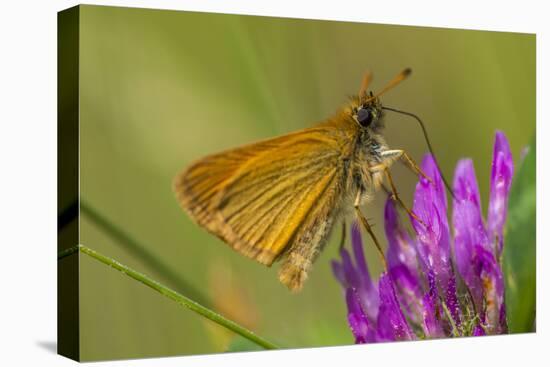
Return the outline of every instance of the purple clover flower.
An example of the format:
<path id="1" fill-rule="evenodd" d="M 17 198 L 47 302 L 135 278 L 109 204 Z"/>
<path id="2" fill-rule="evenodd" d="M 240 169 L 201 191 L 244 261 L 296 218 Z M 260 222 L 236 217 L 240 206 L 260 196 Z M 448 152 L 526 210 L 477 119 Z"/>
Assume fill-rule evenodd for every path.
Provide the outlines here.
<path id="1" fill-rule="evenodd" d="M 385 231 L 388 242 L 387 257 L 388 268 L 380 276 L 377 283 L 371 278 L 364 255 L 360 230 L 355 223 L 351 230 L 352 254 L 345 248 L 340 251 L 341 261 L 332 261 L 333 273 L 344 289 L 348 313 L 348 322 L 357 343 L 370 343 L 374 342 L 507 333 L 504 284 L 500 260 L 503 247 L 503 230 L 506 219 L 508 199 L 513 173 L 513 161 L 508 142 L 504 134 L 498 130 L 495 140 L 491 173 L 490 194 L 486 223 L 482 215 L 479 191 L 472 161 L 468 159 L 459 160 L 454 177 L 451 227 L 447 218 L 447 197 L 440 173 L 432 156 L 426 155 L 420 168 L 431 178 L 432 182 L 420 176 L 414 196 L 413 210 L 423 223 L 411 218 L 414 237 L 401 226 L 394 201 L 388 198 L 385 207 Z"/>

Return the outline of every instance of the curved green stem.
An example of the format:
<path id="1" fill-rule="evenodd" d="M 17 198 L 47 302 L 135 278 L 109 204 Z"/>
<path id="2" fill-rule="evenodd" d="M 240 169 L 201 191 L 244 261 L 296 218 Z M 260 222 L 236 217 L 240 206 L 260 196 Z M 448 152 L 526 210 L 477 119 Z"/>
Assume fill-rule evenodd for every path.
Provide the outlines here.
<path id="1" fill-rule="evenodd" d="M 161 294 L 212 321 L 238 334 L 260 346 L 266 349 L 277 349 L 278 347 L 274 344 L 235 322 L 230 320 L 177 292 L 165 286 L 143 274 L 132 269 L 124 265 L 113 259 L 99 253 L 83 245 L 78 245 L 69 249 L 62 251 L 58 254 L 58 260 L 78 251 L 83 253 L 117 270 L 138 281 L 155 290 Z"/>
<path id="2" fill-rule="evenodd" d="M 58 260 L 60 260 L 73 254 L 79 251 L 79 247 L 78 246 L 74 246 L 69 248 L 58 252 Z"/>

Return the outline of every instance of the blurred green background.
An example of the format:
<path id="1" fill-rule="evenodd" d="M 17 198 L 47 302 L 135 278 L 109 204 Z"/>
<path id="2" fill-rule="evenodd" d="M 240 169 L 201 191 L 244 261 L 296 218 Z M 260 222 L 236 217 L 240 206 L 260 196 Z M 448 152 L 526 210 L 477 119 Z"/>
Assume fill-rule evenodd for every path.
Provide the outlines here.
<path id="1" fill-rule="evenodd" d="M 494 130 L 502 129 L 509 138 L 516 162 L 520 151 L 535 133 L 535 35 L 231 15 L 91 6 L 80 7 L 80 119 L 81 197 L 112 223 L 145 244 L 147 250 L 208 299 L 211 306 L 284 347 L 310 347 L 353 343 L 353 338 L 347 326 L 344 300 L 330 269 L 330 259 L 337 257 L 337 233 L 318 260 L 302 293 L 292 294 L 276 280 L 276 266 L 271 270 L 240 255 L 196 225 L 180 209 L 171 190 L 172 179 L 186 164 L 207 154 L 309 126 L 330 116 L 350 95 L 356 93 L 365 70 L 374 71 L 373 90 L 377 90 L 405 66 L 414 69 L 411 78 L 381 98 L 383 104 L 420 115 L 426 123 L 442 169 L 451 181 L 457 159 L 471 156 L 476 167 L 484 207 L 487 201 Z M 231 340 L 223 330 L 139 283 L 86 256 L 81 256 L 80 318 L 82 360 L 130 358 L 223 352 Z M 189 292 L 165 277 L 166 272 L 130 251 L 84 215 L 81 224 L 81 242 L 184 293 Z M 391 147 L 405 149 L 419 162 L 427 149 L 416 122 L 404 116 L 387 113 L 385 134 Z M 405 201 L 410 204 L 416 177 L 399 164 L 392 171 Z M 365 211 L 377 225 L 377 233 L 383 238 L 382 207 L 385 195 L 381 194 Z M 371 247 L 366 246 L 372 271 L 376 273 L 381 269 Z"/>

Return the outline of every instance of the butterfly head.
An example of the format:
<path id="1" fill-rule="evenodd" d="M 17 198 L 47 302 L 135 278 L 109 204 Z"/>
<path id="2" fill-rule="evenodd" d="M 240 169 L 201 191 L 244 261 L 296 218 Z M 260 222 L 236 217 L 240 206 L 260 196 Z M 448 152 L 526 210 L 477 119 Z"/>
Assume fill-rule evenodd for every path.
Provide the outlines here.
<path id="1" fill-rule="evenodd" d="M 367 93 L 368 88 L 372 80 L 372 74 L 368 71 L 364 76 L 356 101 L 352 105 L 352 114 L 353 118 L 362 128 L 375 130 L 382 127 L 382 111 L 383 109 L 379 99 L 380 96 L 397 85 L 411 74 L 411 68 L 406 68 L 398 74 L 381 90 L 374 94 L 371 92 Z"/>
<path id="2" fill-rule="evenodd" d="M 358 123 L 361 128 L 366 129 L 368 128 L 377 130 L 375 129 L 382 127 L 382 106 L 378 98 L 374 98 L 369 101 L 358 104 L 352 107 L 352 116 L 354 120 Z M 372 97 L 372 91 L 371 94 Z"/>

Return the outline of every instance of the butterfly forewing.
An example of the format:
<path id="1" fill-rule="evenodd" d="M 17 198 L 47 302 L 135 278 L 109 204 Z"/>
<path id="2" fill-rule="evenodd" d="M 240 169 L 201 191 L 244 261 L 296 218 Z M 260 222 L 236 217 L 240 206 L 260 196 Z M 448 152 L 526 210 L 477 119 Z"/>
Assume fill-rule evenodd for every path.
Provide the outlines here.
<path id="1" fill-rule="evenodd" d="M 269 266 L 297 240 L 296 236 L 304 233 L 306 228 L 314 223 L 311 217 L 320 211 L 329 212 L 328 206 L 333 206 L 337 188 L 342 179 L 340 133 L 331 126 L 320 126 L 209 156 L 195 163 L 176 178 L 175 189 L 182 206 L 198 223 L 221 238 L 239 252 Z M 310 246 L 319 245 L 311 242 Z M 319 236 L 318 241 L 325 239 Z"/>

